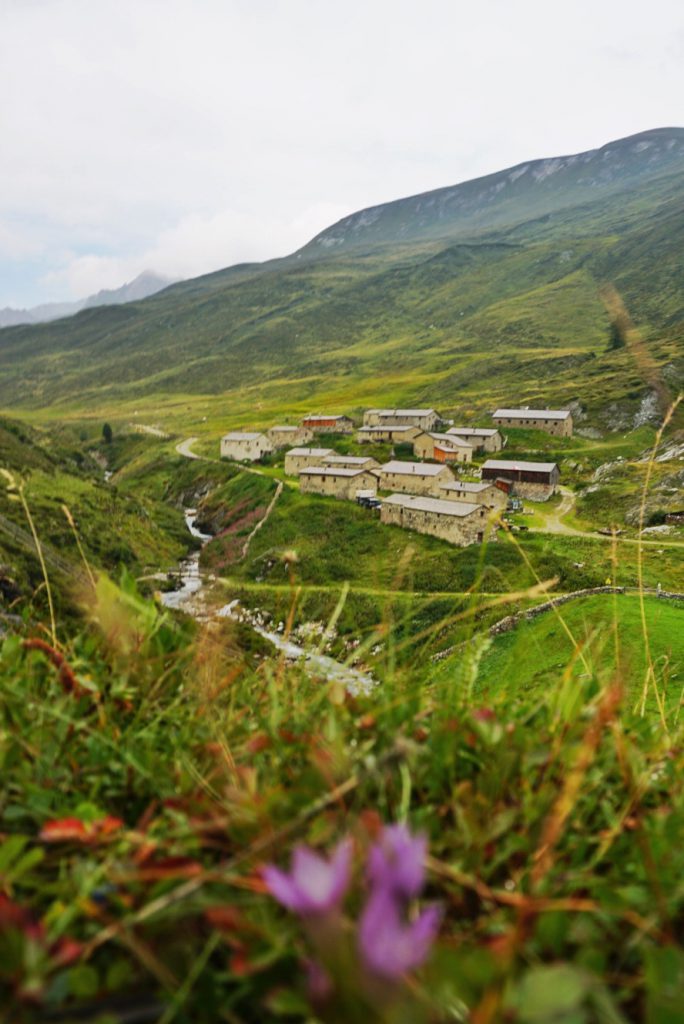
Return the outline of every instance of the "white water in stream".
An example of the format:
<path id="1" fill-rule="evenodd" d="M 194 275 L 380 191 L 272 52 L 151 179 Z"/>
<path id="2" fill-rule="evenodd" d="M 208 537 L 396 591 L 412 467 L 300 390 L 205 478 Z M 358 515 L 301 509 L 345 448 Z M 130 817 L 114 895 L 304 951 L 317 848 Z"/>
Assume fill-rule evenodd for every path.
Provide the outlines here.
<path id="1" fill-rule="evenodd" d="M 199 564 L 201 552 L 197 551 L 181 562 L 179 566 L 181 585 L 177 590 L 166 592 L 161 595 L 162 602 L 165 607 L 173 609 L 182 609 L 187 602 L 200 591 L 203 585 Z M 196 509 L 186 509 L 184 512 L 186 524 L 191 535 L 205 543 L 211 539 L 211 535 L 205 534 L 198 530 L 195 525 L 197 514 Z"/>
<path id="2" fill-rule="evenodd" d="M 308 651 L 276 632 L 265 629 L 255 621 L 255 613 L 242 610 L 236 599 L 215 612 L 220 617 L 247 621 L 253 630 L 269 642 L 289 660 L 296 661 L 302 660 L 313 675 L 342 683 L 351 695 L 368 694 L 377 684 L 377 680 L 371 675 L 339 662 L 328 656 L 315 651 Z M 180 577 L 181 585 L 178 589 L 161 595 L 162 604 L 167 608 L 184 610 L 192 614 L 197 614 L 196 599 L 204 585 L 200 568 L 200 553 L 198 550 L 180 563 Z M 211 535 L 205 534 L 196 528 L 197 513 L 195 509 L 186 509 L 184 513 L 186 524 L 190 533 L 205 544 L 211 539 Z"/>

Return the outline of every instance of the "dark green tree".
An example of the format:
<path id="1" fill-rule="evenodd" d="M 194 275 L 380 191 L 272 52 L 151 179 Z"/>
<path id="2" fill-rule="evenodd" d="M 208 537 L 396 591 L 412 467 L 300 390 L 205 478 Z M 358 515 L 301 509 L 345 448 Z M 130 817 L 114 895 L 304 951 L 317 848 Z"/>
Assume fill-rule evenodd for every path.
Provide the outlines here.
<path id="1" fill-rule="evenodd" d="M 113 437 L 113 432 L 111 427 L 109 423 L 104 423 L 102 430 L 102 435 L 104 440 L 106 444 L 111 444 Z"/>
<path id="2" fill-rule="evenodd" d="M 612 321 L 610 326 L 609 337 L 608 351 L 613 351 L 625 347 L 625 333 L 623 325 L 618 321 Z"/>

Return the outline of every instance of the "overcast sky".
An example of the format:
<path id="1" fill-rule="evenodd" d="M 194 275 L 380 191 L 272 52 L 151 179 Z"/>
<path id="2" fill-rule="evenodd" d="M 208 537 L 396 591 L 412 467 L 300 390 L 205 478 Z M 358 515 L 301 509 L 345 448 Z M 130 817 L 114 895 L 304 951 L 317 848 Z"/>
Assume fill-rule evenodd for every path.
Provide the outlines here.
<path id="1" fill-rule="evenodd" d="M 171 276 L 192 276 L 236 262 L 286 254 L 346 213 L 379 202 L 449 184 L 533 158 L 581 151 L 647 128 L 684 124 L 684 3 L 680 0 L 583 0 L 560 4 L 549 0 L 0 0 L 0 307 L 82 297 L 104 287 L 117 287 L 147 267 Z"/>

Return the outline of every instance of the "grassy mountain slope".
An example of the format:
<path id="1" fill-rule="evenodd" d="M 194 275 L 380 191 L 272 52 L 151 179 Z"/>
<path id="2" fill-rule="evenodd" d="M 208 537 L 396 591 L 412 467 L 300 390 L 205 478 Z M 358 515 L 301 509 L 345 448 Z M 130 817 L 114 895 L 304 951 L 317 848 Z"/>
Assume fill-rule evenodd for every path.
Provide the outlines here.
<path id="1" fill-rule="evenodd" d="M 667 366 L 673 386 L 680 376 L 684 282 L 679 268 L 684 237 L 683 130 L 673 130 L 601 149 L 592 159 L 535 179 L 531 171 L 524 191 L 520 175 L 506 211 L 475 227 L 468 219 L 440 219 L 441 239 L 425 233 L 419 216 L 389 241 L 371 233 L 362 247 L 308 248 L 283 261 L 241 266 L 177 285 L 143 302 L 91 310 L 53 324 L 12 328 L 0 332 L 0 401 L 6 408 L 115 416 L 153 409 L 167 424 L 207 414 L 212 427 L 256 422 L 328 405 L 351 412 L 373 402 L 429 402 L 463 414 L 480 414 L 499 401 L 583 402 L 591 414 L 613 401 L 638 403 L 644 384 L 626 351 L 608 352 L 609 320 L 599 294 L 603 285 L 614 282 L 646 341 L 656 366 Z M 578 179 L 577 166 L 594 167 L 590 181 Z"/>

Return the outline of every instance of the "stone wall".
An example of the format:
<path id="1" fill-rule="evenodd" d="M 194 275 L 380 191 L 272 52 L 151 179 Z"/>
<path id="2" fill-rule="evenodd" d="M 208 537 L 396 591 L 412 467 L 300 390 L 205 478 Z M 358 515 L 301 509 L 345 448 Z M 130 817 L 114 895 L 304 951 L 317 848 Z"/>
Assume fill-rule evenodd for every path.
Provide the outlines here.
<path id="1" fill-rule="evenodd" d="M 547 500 L 554 494 L 556 489 L 553 484 L 547 484 L 515 481 L 513 485 L 514 493 L 520 497 L 535 501 L 542 502 Z"/>

